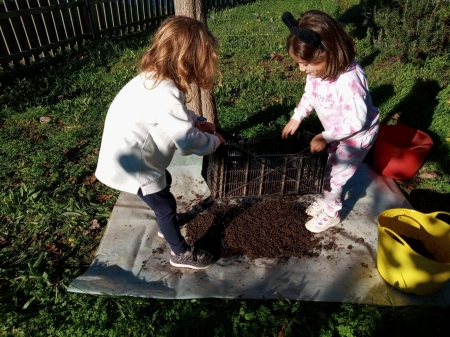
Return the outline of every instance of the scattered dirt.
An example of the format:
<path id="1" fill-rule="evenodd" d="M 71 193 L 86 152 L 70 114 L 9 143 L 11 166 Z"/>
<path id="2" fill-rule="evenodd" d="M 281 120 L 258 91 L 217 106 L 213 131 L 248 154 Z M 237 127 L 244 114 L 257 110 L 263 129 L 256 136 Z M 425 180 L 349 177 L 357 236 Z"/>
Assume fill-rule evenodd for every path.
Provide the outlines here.
<path id="1" fill-rule="evenodd" d="M 246 256 L 251 259 L 262 258 L 277 258 L 280 263 L 286 263 L 289 257 L 306 258 L 317 257 L 322 250 L 337 250 L 334 239 L 311 233 L 303 226 L 308 218 L 305 212 L 305 207 L 291 198 L 285 197 L 274 199 L 265 198 L 246 200 L 219 201 L 212 204 L 206 211 L 199 214 L 187 222 L 186 229 L 186 241 L 190 244 L 195 244 L 198 248 L 203 249 L 211 253 L 216 257 Z"/>
<path id="2" fill-rule="evenodd" d="M 165 251 L 164 250 L 162 247 L 158 247 L 158 248 L 152 250 L 152 253 L 155 254 L 161 254 Z"/>

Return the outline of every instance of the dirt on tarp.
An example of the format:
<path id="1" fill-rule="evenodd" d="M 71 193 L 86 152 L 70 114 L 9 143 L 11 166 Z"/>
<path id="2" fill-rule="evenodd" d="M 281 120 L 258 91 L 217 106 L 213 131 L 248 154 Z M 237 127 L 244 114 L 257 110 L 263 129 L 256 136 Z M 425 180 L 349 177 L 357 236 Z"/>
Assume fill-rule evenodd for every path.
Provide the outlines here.
<path id="1" fill-rule="evenodd" d="M 309 218 L 305 212 L 306 206 L 296 202 L 294 198 L 285 197 L 273 199 L 265 198 L 246 200 L 220 200 L 214 203 L 205 211 L 188 220 L 186 224 L 186 241 L 190 244 L 207 251 L 217 257 L 246 256 L 251 259 L 262 258 L 277 258 L 280 262 L 287 261 L 288 257 L 307 258 L 317 257 L 322 250 L 336 250 L 337 247 L 333 239 L 309 232 L 304 225 Z"/>

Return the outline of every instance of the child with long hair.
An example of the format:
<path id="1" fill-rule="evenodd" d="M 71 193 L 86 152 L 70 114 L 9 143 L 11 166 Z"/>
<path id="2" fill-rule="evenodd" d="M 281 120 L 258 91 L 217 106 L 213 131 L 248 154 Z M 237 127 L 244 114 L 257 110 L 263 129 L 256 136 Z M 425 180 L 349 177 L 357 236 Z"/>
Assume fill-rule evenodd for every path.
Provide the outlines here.
<path id="1" fill-rule="evenodd" d="M 225 141 L 219 134 L 215 134 L 215 126 L 211 123 L 197 123 L 197 115 L 185 107 L 185 95 L 190 96 L 190 84 L 196 84 L 199 88 L 209 89 L 213 87 L 214 79 L 218 71 L 217 65 L 216 40 L 203 23 L 188 17 L 179 16 L 166 19 L 155 34 L 152 45 L 144 54 L 141 61 L 141 72 L 123 87 L 117 95 L 110 106 L 106 117 L 97 168 L 95 174 L 99 181 L 115 189 L 138 195 L 155 213 L 159 228 L 158 235 L 165 238 L 171 247 L 170 264 L 174 266 L 201 269 L 209 267 L 213 262 L 213 256 L 207 252 L 199 250 L 188 245 L 181 233 L 176 214 L 176 201 L 170 190 L 172 178 L 167 169 L 172 160 L 175 150 L 184 156 L 193 154 L 203 156 L 212 153 Z"/>
<path id="2" fill-rule="evenodd" d="M 305 91 L 290 120 L 282 131 L 282 139 L 295 133 L 303 119 L 314 109 L 324 128 L 323 132 L 315 136 L 310 143 L 311 152 L 320 152 L 328 146 L 328 158 L 325 171 L 323 196 L 307 207 L 306 213 L 313 217 L 305 225 L 308 230 L 314 233 L 321 232 L 340 223 L 340 211 L 342 207 L 342 191 L 345 184 L 353 175 L 374 143 L 379 129 L 379 112 L 372 102 L 365 72 L 355 60 L 356 50 L 353 40 L 345 31 L 340 23 L 327 14 L 317 10 L 310 10 L 296 20 L 291 13 L 285 12 L 281 18 L 290 31 L 287 41 L 287 49 L 290 56 L 298 64 L 300 71 L 307 73 Z"/>

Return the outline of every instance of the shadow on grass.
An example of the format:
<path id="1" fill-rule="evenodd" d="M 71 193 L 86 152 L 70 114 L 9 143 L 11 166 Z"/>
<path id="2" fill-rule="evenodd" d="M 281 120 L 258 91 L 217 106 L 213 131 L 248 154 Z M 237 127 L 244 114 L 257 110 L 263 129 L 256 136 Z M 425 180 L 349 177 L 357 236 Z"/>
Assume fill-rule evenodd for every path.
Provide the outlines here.
<path id="1" fill-rule="evenodd" d="M 443 150 L 442 146 L 443 144 L 440 136 L 429 129 L 433 121 L 433 116 L 439 103 L 436 97 L 442 89 L 436 80 L 426 80 L 418 79 L 415 83 L 411 91 L 398 105 L 394 107 L 393 112 L 396 112 L 400 114 L 399 121 L 405 125 L 421 130 L 428 134 L 432 139 L 434 143 L 428 156 L 440 164 L 446 174 L 450 174 L 450 167 L 446 164 L 448 161 L 448 157 Z"/>
<path id="2" fill-rule="evenodd" d="M 351 25 L 349 29 L 352 36 L 360 40 L 364 39 L 367 35 L 368 29 L 373 28 L 375 29 L 376 27 L 373 17 L 374 7 L 377 1 L 375 0 L 361 0 L 359 4 L 354 5 L 350 7 L 344 12 L 337 17 L 338 21 L 346 25 Z"/>
<path id="3" fill-rule="evenodd" d="M 423 189 L 414 189 L 409 194 L 408 198 L 414 209 L 423 213 L 430 213 L 440 211 L 450 212 L 450 193 L 445 194 L 436 192 L 431 190 Z"/>
<path id="4" fill-rule="evenodd" d="M 296 105 L 292 105 L 274 104 L 267 108 L 256 113 L 239 125 L 239 129 L 225 130 L 231 133 L 235 132 L 238 134 L 243 131 L 247 130 L 258 125 L 263 125 L 262 129 L 257 129 L 255 138 L 270 138 L 278 136 L 281 136 L 281 131 L 290 119 Z M 322 132 L 323 128 L 320 121 L 315 113 L 311 113 L 309 116 L 302 120 L 300 127 L 300 129 L 316 134 Z M 272 127 L 268 126 L 274 122 L 278 124 L 275 125 L 276 130 Z M 279 120 L 284 117 L 286 122 L 280 123 Z M 299 95 L 298 100 L 301 100 L 301 95 Z"/>
<path id="5" fill-rule="evenodd" d="M 414 84 L 410 93 L 397 105 L 393 108 L 393 112 L 396 112 L 400 114 L 399 121 L 406 125 L 422 130 L 427 131 L 431 125 L 434 111 L 439 102 L 436 98 L 441 89 L 441 88 L 436 80 L 425 80 L 419 79 Z M 438 141 L 440 138 L 435 135 L 430 135 L 434 141 Z"/>
<path id="6" fill-rule="evenodd" d="M 109 36 L 103 37 L 97 40 L 88 40 L 78 46 L 71 49 L 56 53 L 55 56 L 48 56 L 38 59 L 33 63 L 29 65 L 17 65 L 12 68 L 5 69 L 0 71 L 0 95 L 8 93 L 12 91 L 14 93 L 15 87 L 25 80 L 29 87 L 35 88 L 29 92 L 34 94 L 35 98 L 44 97 L 47 104 L 50 98 L 55 104 L 60 100 L 56 97 L 45 97 L 50 94 L 53 88 L 51 85 L 46 93 L 42 88 L 42 80 L 45 78 L 52 82 L 81 71 L 87 68 L 98 68 L 103 67 L 106 72 L 111 71 L 111 65 L 118 61 L 124 50 L 129 49 L 138 51 L 151 43 L 149 36 L 154 32 L 150 30 L 135 33 L 131 33 L 124 36 Z M 18 99 L 8 101 L 8 106 L 19 106 L 23 101 Z M 33 95 L 29 95 L 28 100 L 33 99 Z M 73 93 L 75 96 L 80 93 Z M 14 105 L 14 101 L 18 102 Z"/>

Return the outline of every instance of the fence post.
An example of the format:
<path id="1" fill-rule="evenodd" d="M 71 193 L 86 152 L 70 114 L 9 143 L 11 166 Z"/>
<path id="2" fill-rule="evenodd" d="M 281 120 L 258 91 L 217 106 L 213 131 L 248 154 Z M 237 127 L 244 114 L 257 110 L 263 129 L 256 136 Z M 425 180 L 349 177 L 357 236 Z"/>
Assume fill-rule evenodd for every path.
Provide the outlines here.
<path id="1" fill-rule="evenodd" d="M 91 4 L 91 0 L 85 0 L 86 6 L 88 11 L 89 21 L 90 32 L 94 39 L 96 39 L 100 37 L 100 32 L 99 21 L 96 9 L 96 5 L 95 4 Z"/>

